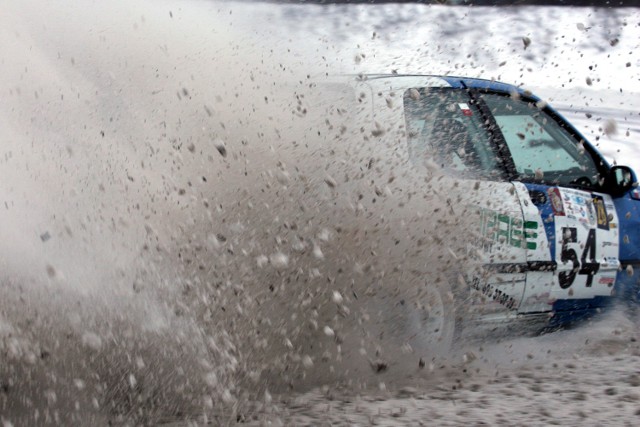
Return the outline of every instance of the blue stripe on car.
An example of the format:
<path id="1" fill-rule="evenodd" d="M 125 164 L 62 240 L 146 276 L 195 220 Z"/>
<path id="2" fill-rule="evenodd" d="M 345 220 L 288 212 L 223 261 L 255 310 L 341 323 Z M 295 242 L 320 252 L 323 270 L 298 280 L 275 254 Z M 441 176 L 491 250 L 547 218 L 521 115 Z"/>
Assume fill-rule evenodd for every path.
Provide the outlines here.
<path id="1" fill-rule="evenodd" d="M 549 250 L 550 250 L 550 259 L 553 261 L 557 261 L 555 255 L 556 254 L 555 223 L 552 206 L 547 191 L 550 187 L 546 185 L 527 183 L 523 183 L 529 191 L 537 191 L 541 192 L 546 196 L 546 200 L 544 204 L 533 204 L 538 208 L 540 215 L 540 220 L 543 225 L 547 238 Z"/>

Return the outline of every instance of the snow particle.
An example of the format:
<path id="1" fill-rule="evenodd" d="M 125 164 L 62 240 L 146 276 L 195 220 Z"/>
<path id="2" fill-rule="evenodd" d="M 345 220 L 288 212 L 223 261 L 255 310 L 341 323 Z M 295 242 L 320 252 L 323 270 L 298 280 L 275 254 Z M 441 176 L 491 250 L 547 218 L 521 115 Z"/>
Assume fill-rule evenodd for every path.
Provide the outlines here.
<path id="1" fill-rule="evenodd" d="M 327 175 L 324 179 L 325 184 L 332 189 L 336 187 L 337 185 L 336 181 L 330 176 Z"/>
<path id="2" fill-rule="evenodd" d="M 305 355 L 302 359 L 302 363 L 305 368 L 310 368 L 312 365 L 313 367 L 313 362 L 310 356 L 309 355 Z"/>
<path id="3" fill-rule="evenodd" d="M 214 145 L 215 147 L 222 157 L 226 157 L 227 155 L 227 151 L 225 143 L 221 139 L 217 139 L 214 141 Z"/>
<path id="4" fill-rule="evenodd" d="M 100 337 L 96 334 L 91 332 L 85 332 L 82 336 L 81 340 L 83 344 L 84 345 L 96 351 L 100 350 L 102 345 L 102 341 Z"/>
<path id="5" fill-rule="evenodd" d="M 343 296 L 337 291 L 333 291 L 332 297 L 332 301 L 337 304 L 341 304 L 343 301 Z"/>
<path id="6" fill-rule="evenodd" d="M 608 119 L 604 124 L 603 133 L 604 131 L 605 135 L 612 136 L 617 134 L 617 124 L 615 120 L 613 119 Z"/>
<path id="7" fill-rule="evenodd" d="M 212 388 L 215 388 L 218 384 L 218 378 L 216 373 L 212 371 L 205 375 L 204 380 L 207 385 Z"/>
<path id="8" fill-rule="evenodd" d="M 231 393 L 229 389 L 225 389 L 221 396 L 224 403 L 231 403 L 235 401 L 235 399 Z"/>
<path id="9" fill-rule="evenodd" d="M 49 264 L 46 266 L 46 270 L 48 277 L 53 279 L 56 275 L 56 268 Z"/>
<path id="10" fill-rule="evenodd" d="M 543 179 L 544 175 L 543 171 L 539 168 L 535 170 L 535 178 L 541 180 L 539 179 Z"/>
<path id="11" fill-rule="evenodd" d="M 134 375 L 132 374 L 130 374 L 128 380 L 129 380 L 129 384 L 131 388 L 132 389 L 134 389 L 136 387 L 137 383 L 137 381 Z"/>
<path id="12" fill-rule="evenodd" d="M 287 267 L 289 262 L 289 257 L 285 254 L 281 252 L 277 252 L 279 253 L 272 254 L 269 259 L 270 262 L 273 267 L 277 269 L 283 269 Z"/>
<path id="13" fill-rule="evenodd" d="M 261 255 L 256 258 L 257 265 L 261 268 L 267 264 L 269 260 L 265 255 Z"/>
<path id="14" fill-rule="evenodd" d="M 315 258 L 320 259 L 324 259 L 324 255 L 319 245 L 314 245 L 313 250 L 313 254 Z"/>
<path id="15" fill-rule="evenodd" d="M 324 228 L 318 233 L 317 238 L 320 240 L 325 242 L 329 241 L 330 235 L 330 233 L 328 229 Z"/>

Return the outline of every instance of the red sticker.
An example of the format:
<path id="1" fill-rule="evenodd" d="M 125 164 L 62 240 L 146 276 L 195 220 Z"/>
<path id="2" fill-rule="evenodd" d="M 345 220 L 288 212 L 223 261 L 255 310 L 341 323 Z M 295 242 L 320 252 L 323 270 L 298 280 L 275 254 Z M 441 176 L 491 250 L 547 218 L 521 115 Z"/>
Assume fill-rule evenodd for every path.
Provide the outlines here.
<path id="1" fill-rule="evenodd" d="M 558 188 L 548 188 L 548 193 L 551 203 L 552 208 L 555 216 L 565 216 L 565 212 L 561 196 Z"/>
<path id="2" fill-rule="evenodd" d="M 471 116 L 473 115 L 472 111 L 468 105 L 469 104 L 463 103 L 459 103 L 458 105 L 460 109 L 461 109 L 464 116 Z"/>

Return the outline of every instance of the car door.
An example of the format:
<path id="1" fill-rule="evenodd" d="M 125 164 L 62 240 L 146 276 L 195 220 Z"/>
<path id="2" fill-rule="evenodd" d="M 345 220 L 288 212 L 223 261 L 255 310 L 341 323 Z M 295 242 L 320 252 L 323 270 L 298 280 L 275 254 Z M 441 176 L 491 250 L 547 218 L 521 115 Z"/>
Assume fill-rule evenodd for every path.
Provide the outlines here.
<path id="1" fill-rule="evenodd" d="M 531 312 L 591 309 L 606 305 L 612 293 L 620 265 L 618 254 L 619 239 L 618 216 L 611 196 L 605 190 L 606 163 L 565 121 L 538 100 L 487 93 L 481 97 L 491 114 L 492 125 L 499 130 L 497 142 L 503 145 L 511 178 L 516 183 L 525 221 L 539 222 L 548 243 L 527 252 L 528 269 L 524 294 L 520 312 Z"/>
<path id="2" fill-rule="evenodd" d="M 469 231 L 468 243 L 469 249 L 474 255 L 474 262 L 462 267 L 471 288 L 471 309 L 485 320 L 499 320 L 517 313 L 525 287 L 527 255 L 527 247 L 535 243 L 530 241 L 535 231 L 526 228 L 515 184 L 507 180 L 501 157 L 492 143 L 491 136 L 486 126 L 486 120 L 468 90 L 448 87 L 415 87 L 405 91 L 403 96 L 409 154 L 413 162 L 428 169 L 434 169 L 457 182 L 449 194 L 452 200 L 458 200 L 458 206 L 468 208 L 473 229 Z"/>

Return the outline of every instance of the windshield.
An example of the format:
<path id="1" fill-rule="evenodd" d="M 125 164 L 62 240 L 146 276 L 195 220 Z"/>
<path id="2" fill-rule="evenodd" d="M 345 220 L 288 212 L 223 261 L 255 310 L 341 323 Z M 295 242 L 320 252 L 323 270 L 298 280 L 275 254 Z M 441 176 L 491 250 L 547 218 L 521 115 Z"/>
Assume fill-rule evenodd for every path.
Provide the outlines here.
<path id="1" fill-rule="evenodd" d="M 519 180 L 532 181 L 556 185 L 594 187 L 600 184 L 598 170 L 594 161 L 581 142 L 576 140 L 566 129 L 533 102 L 496 94 L 484 94 L 481 99 L 487 104 L 509 150 Z"/>

